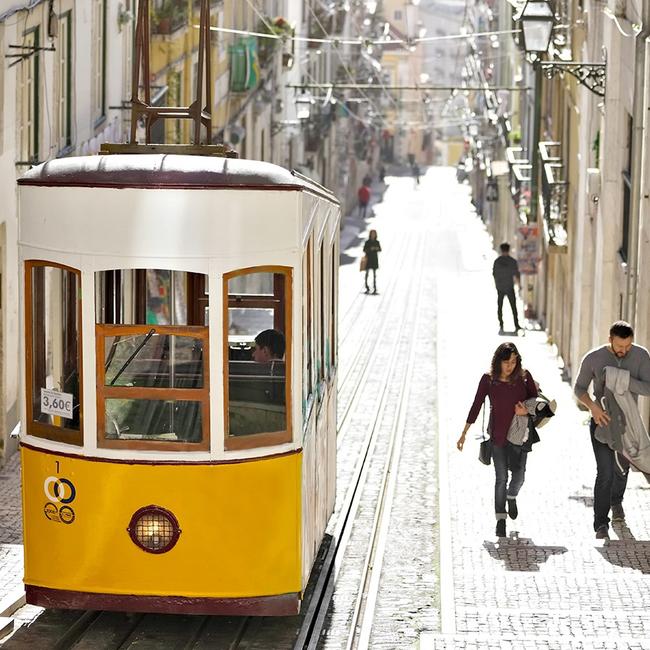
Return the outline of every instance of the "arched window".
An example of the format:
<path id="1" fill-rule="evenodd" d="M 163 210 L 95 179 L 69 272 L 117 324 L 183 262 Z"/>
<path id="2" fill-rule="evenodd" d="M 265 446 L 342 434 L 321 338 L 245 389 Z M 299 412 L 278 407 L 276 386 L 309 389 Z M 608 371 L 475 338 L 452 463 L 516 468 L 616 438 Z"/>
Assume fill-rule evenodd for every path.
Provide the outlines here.
<path id="1" fill-rule="evenodd" d="M 50 262 L 28 261 L 26 265 L 25 285 L 26 305 L 26 334 L 27 434 L 66 443 L 80 445 L 83 441 L 83 431 L 81 363 L 81 322 L 80 271 Z"/>
<path id="2" fill-rule="evenodd" d="M 291 350 L 291 272 L 290 268 L 269 266 L 243 269 L 224 275 L 224 343 L 225 449 L 239 449 L 278 444 L 291 441 L 291 392 L 290 388 Z"/>

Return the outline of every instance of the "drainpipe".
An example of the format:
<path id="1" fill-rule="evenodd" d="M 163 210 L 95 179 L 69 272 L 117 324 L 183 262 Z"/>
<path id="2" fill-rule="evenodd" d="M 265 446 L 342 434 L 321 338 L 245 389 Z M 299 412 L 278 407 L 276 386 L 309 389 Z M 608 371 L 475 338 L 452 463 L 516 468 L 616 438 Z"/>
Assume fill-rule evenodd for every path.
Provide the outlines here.
<path id="1" fill-rule="evenodd" d="M 633 97 L 633 121 L 631 173 L 631 207 L 629 239 L 631 245 L 629 253 L 627 281 L 627 305 L 626 312 L 627 320 L 634 326 L 636 314 L 636 307 L 639 249 L 641 190 L 642 155 L 644 144 L 644 119 L 646 40 L 650 34 L 650 2 L 642 2 L 642 27 L 635 40 L 634 92 Z"/>

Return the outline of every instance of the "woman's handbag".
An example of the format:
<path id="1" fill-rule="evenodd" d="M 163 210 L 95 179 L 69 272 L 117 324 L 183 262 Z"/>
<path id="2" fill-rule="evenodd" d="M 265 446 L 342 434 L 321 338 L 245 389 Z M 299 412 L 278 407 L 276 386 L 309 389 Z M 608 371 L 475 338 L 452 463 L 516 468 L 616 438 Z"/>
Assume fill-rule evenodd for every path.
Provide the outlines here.
<path id="1" fill-rule="evenodd" d="M 367 268 L 367 263 L 368 259 L 366 254 L 365 254 L 361 257 L 360 261 L 360 265 L 359 270 L 362 272 L 366 270 Z"/>
<path id="2" fill-rule="evenodd" d="M 485 402 L 482 408 L 483 412 L 482 419 L 482 440 L 479 446 L 479 455 L 478 457 L 480 462 L 485 465 L 491 465 L 492 449 L 493 444 L 490 435 L 486 439 L 485 424 Z"/>
<path id="3" fill-rule="evenodd" d="M 479 460 L 482 464 L 487 465 L 491 465 L 492 451 L 492 439 L 488 438 L 481 441 L 479 448 Z"/>

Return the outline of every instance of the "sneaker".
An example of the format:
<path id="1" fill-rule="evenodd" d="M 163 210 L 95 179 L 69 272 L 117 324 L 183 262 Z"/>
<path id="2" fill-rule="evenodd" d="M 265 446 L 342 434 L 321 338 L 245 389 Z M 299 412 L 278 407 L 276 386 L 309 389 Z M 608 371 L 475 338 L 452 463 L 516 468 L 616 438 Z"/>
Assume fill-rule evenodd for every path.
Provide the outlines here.
<path id="1" fill-rule="evenodd" d="M 512 498 L 507 498 L 507 506 L 508 516 L 513 520 L 517 518 L 518 514 L 518 509 L 516 499 Z"/>
<path id="2" fill-rule="evenodd" d="M 499 519 L 498 521 L 497 519 L 496 530 L 496 536 L 502 538 L 506 537 L 506 520 L 504 519 Z"/>
<path id="3" fill-rule="evenodd" d="M 625 515 L 623 507 L 621 503 L 611 505 L 611 515 L 612 521 L 625 521 Z"/>
<path id="4" fill-rule="evenodd" d="M 609 539 L 609 535 L 608 528 L 607 526 L 602 526 L 597 529 L 596 534 L 596 536 L 595 534 L 596 539 Z"/>

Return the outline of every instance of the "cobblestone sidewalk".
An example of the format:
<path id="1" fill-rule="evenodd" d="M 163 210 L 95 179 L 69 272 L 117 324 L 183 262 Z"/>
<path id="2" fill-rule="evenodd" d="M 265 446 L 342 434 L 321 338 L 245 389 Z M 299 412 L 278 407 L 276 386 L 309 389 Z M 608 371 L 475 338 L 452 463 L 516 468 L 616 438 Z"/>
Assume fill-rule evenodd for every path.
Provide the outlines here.
<path id="1" fill-rule="evenodd" d="M 592 528 L 592 492 L 596 469 L 587 428 L 587 414 L 576 407 L 570 385 L 562 380 L 558 360 L 544 333 L 530 330 L 520 337 L 497 336 L 496 302 L 491 275 L 492 254 L 488 237 L 479 219 L 467 210 L 455 216 L 453 227 L 460 243 L 455 267 L 439 277 L 439 348 L 440 464 L 447 467 L 441 483 L 441 515 L 448 518 L 443 524 L 442 583 L 442 633 L 423 633 L 419 648 L 565 648 L 650 649 L 650 485 L 637 473 L 631 473 L 625 498 L 626 522 L 614 525 L 610 543 L 595 540 Z M 520 514 L 516 521 L 508 520 L 508 539 L 497 541 L 493 509 L 494 467 L 481 466 L 477 458 L 481 418 L 470 430 L 464 451 L 460 454 L 455 448 L 480 377 L 487 368 L 496 345 L 514 339 L 528 368 L 547 394 L 558 401 L 557 415 L 540 431 L 541 441 L 529 456 L 525 483 L 518 500 Z"/>
<path id="2" fill-rule="evenodd" d="M 0 604 L 22 587 L 23 571 L 22 518 L 20 483 L 20 456 L 18 452 L 11 457 L 0 471 Z"/>

